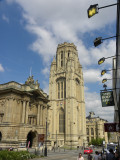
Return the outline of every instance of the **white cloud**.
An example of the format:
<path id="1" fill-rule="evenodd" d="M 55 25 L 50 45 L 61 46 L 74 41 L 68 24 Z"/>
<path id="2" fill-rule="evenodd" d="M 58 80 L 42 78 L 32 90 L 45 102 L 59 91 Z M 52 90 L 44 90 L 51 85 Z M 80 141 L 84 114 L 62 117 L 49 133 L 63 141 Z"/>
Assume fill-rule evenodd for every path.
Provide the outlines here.
<path id="1" fill-rule="evenodd" d="M 47 78 L 49 75 L 50 69 L 47 67 L 45 67 L 42 71 L 42 72 Z"/>
<path id="2" fill-rule="evenodd" d="M 111 7 L 108 9 L 100 11 L 100 13 L 90 19 L 88 19 L 87 14 L 87 10 L 90 5 L 99 2 L 99 6 L 103 6 L 108 2 L 100 2 L 95 0 L 91 1 L 87 0 L 86 1 L 82 0 L 65 0 L 67 1 L 61 0 L 50 0 L 49 4 L 47 0 L 41 1 L 43 0 L 28 0 L 30 1 L 24 0 L 6 0 L 10 3 L 15 2 L 19 4 L 23 9 L 23 17 L 26 21 L 26 29 L 31 33 L 36 35 L 36 39 L 34 43 L 33 44 L 32 43 L 30 48 L 42 56 L 45 62 L 50 62 L 51 56 L 55 55 L 57 44 L 59 43 L 67 41 L 68 42 L 73 42 L 78 48 L 79 54 L 79 58 L 82 59 L 81 63 L 85 65 L 91 64 L 92 62 L 90 60 L 92 55 L 93 60 L 97 58 L 100 54 L 105 56 L 108 49 L 104 44 L 100 49 L 92 49 L 94 48 L 88 49 L 86 48 L 81 40 L 80 41 L 79 35 L 90 32 L 92 30 L 100 30 L 98 29 L 103 28 L 108 24 L 110 24 L 116 20 L 116 15 L 115 8 Z M 109 0 L 109 4 L 114 2 L 114 0 Z"/>
<path id="3" fill-rule="evenodd" d="M 81 32 L 85 32 L 89 30 L 99 29 L 109 23 L 111 23 L 116 20 L 116 16 L 115 7 L 110 7 L 107 9 L 100 10 L 98 14 L 90 19 L 88 19 L 87 14 L 87 10 L 91 4 L 98 3 L 100 7 L 108 4 L 107 0 L 106 2 L 102 1 L 94 0 L 91 1 L 87 0 L 86 1 L 82 0 L 65 0 L 67 1 L 61 0 L 50 0 L 49 2 L 46 0 L 21 0 L 7 0 L 9 3 L 16 2 L 20 5 L 29 16 L 35 18 L 38 23 L 42 22 L 42 24 L 53 24 L 53 22 L 59 22 L 59 20 L 63 20 L 62 21 L 67 23 L 73 30 L 80 30 Z M 114 2 L 114 0 L 109 0 L 109 4 L 115 3 Z"/>
<path id="4" fill-rule="evenodd" d="M 98 60 L 103 57 L 107 57 L 115 55 L 115 40 L 106 41 L 100 46 L 95 48 L 91 47 L 87 48 L 82 40 L 82 36 L 84 36 L 84 33 L 91 35 L 94 30 L 96 31 L 105 30 L 106 25 L 110 25 L 116 21 L 116 11 L 115 7 L 110 7 L 106 9 L 99 10 L 99 14 L 89 19 L 88 20 L 87 14 L 87 10 L 90 5 L 98 3 L 100 7 L 101 6 L 108 5 L 108 1 L 90 0 L 49 0 L 49 4 L 47 0 L 6 0 L 10 4 L 14 2 L 19 4 L 22 8 L 23 14 L 22 12 L 25 28 L 28 32 L 36 36 L 36 40 L 30 45 L 30 49 L 39 54 L 43 59 L 45 63 L 45 67 L 42 72 L 44 74 L 48 74 L 48 70 L 47 68 L 50 64 L 51 59 L 55 54 L 58 43 L 62 43 L 67 42 L 73 43 L 77 46 L 79 57 L 80 62 L 83 66 L 85 83 L 92 83 L 96 82 L 101 83 L 102 79 L 100 75 L 101 70 L 109 67 L 112 68 L 112 59 L 107 59 L 104 64 L 98 67 Z M 113 110 L 109 107 L 109 110 L 101 107 L 100 98 L 97 93 L 89 93 L 89 88 L 87 85 L 85 88 L 86 105 L 86 109 L 87 113 L 92 110 L 95 110 L 96 115 L 98 115 L 106 119 L 111 119 L 112 114 Z M 48 89 L 49 87 L 47 82 L 43 82 L 44 86 L 44 91 L 48 93 Z M 115 3 L 114 0 L 109 0 L 109 4 Z M 111 76 L 111 74 L 106 74 L 107 78 Z M 87 38 L 86 41 L 90 41 Z M 109 81 L 109 87 L 111 84 Z M 89 69 L 92 68 L 94 69 Z"/>
<path id="5" fill-rule="evenodd" d="M 43 87 L 44 85 L 43 89 L 45 93 L 49 94 L 49 83 L 45 81 L 43 81 Z"/>
<path id="6" fill-rule="evenodd" d="M 107 79 L 108 79 L 107 83 L 107 87 L 112 88 L 112 73 L 111 72 L 104 74 L 106 75 L 101 76 L 101 71 L 103 70 L 98 69 L 100 70 L 96 69 L 86 69 L 88 70 L 83 70 L 83 75 L 85 83 L 85 84 L 88 83 L 92 83 L 101 82 L 98 84 L 102 84 L 102 80 L 106 78 Z"/>
<path id="7" fill-rule="evenodd" d="M 4 72 L 4 69 L 1 63 L 0 65 L 0 72 Z"/>
<path id="8" fill-rule="evenodd" d="M 2 18 L 2 19 L 8 23 L 9 23 L 9 18 L 5 15 L 3 13 Z"/>
<path id="9" fill-rule="evenodd" d="M 85 92 L 85 100 L 86 104 L 85 102 L 86 108 L 86 115 L 88 116 L 90 111 L 94 111 L 96 116 L 100 116 L 98 117 L 108 120 L 109 122 L 113 122 L 114 113 L 114 109 L 113 106 L 109 107 L 102 107 L 100 96 L 100 92 L 99 94 L 95 92 L 91 93 L 89 92 Z"/>
<path id="10" fill-rule="evenodd" d="M 86 84 L 88 82 L 93 83 L 99 81 L 101 81 L 100 72 L 100 70 L 93 69 L 89 69 L 87 70 L 83 70 L 84 80 Z"/>

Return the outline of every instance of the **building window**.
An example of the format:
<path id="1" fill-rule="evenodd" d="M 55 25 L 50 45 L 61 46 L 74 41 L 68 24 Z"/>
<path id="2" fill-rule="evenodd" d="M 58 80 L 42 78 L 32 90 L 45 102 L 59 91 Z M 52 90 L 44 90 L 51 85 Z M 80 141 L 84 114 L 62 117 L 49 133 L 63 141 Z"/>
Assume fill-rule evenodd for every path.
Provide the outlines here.
<path id="1" fill-rule="evenodd" d="M 58 94 L 57 92 L 58 99 L 61 99 L 66 98 L 66 85 L 65 78 L 60 78 L 57 82 L 57 86 Z"/>
<path id="2" fill-rule="evenodd" d="M 36 116 L 29 116 L 28 119 L 28 123 L 32 125 L 36 125 L 37 123 L 37 121 Z"/>
<path id="3" fill-rule="evenodd" d="M 68 51 L 68 58 L 70 55 L 70 51 Z"/>
<path id="4" fill-rule="evenodd" d="M 89 137 L 87 137 L 87 141 L 89 142 Z"/>
<path id="5" fill-rule="evenodd" d="M 0 142 L 2 139 L 2 133 L 0 131 Z"/>
<path id="6" fill-rule="evenodd" d="M 63 50 L 61 53 L 61 67 L 63 67 Z"/>
<path id="7" fill-rule="evenodd" d="M 81 96 L 80 91 L 80 81 L 77 77 L 75 80 L 76 84 L 76 96 L 77 100 L 80 100 Z"/>
<path id="8" fill-rule="evenodd" d="M 64 112 L 62 111 L 60 111 L 59 116 L 59 131 L 60 133 L 64 133 L 65 129 L 65 121 Z"/>
<path id="9" fill-rule="evenodd" d="M 60 99 L 60 83 L 58 81 L 58 99 Z"/>
<path id="10" fill-rule="evenodd" d="M 61 98 L 63 98 L 63 82 L 61 82 Z"/>
<path id="11" fill-rule="evenodd" d="M 89 135 L 89 129 L 88 128 L 86 129 L 87 135 Z"/>
<path id="12" fill-rule="evenodd" d="M 91 135 L 94 135 L 94 131 L 92 127 L 91 130 Z"/>
<path id="13" fill-rule="evenodd" d="M 64 80 L 64 98 L 66 98 L 66 84 Z"/>
<path id="14" fill-rule="evenodd" d="M 2 123 L 4 114 L 5 113 L 1 113 L 0 116 L 0 123 Z"/>

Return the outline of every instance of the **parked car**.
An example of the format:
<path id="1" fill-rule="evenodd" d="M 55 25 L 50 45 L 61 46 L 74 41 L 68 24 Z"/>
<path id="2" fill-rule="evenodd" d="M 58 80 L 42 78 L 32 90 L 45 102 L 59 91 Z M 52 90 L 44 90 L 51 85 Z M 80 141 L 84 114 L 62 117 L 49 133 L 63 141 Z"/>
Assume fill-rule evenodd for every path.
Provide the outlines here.
<path id="1" fill-rule="evenodd" d="M 89 154 L 93 153 L 93 150 L 91 148 L 85 148 L 84 150 L 84 154 L 88 154 L 91 153 Z"/>

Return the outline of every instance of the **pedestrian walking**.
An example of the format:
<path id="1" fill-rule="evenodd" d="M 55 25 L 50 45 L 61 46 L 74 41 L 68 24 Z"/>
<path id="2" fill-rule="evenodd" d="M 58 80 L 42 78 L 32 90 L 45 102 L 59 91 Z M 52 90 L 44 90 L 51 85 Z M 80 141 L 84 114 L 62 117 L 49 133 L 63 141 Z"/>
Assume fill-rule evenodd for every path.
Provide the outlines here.
<path id="1" fill-rule="evenodd" d="M 79 153 L 79 155 L 77 159 L 78 160 L 84 160 L 84 158 L 83 158 L 81 153 Z"/>
<path id="2" fill-rule="evenodd" d="M 110 152 L 106 155 L 106 160 L 115 160 L 115 156 L 112 148 L 108 151 Z"/>
<path id="3" fill-rule="evenodd" d="M 102 150 L 99 154 L 99 155 L 98 159 L 101 160 L 105 160 L 106 159 L 104 153 L 102 153 Z"/>
<path id="4" fill-rule="evenodd" d="M 94 154 L 93 160 L 99 160 L 99 155 L 98 151 L 95 151 L 95 156 Z"/>
<path id="5" fill-rule="evenodd" d="M 92 160 L 93 158 L 91 154 L 88 154 L 88 160 Z"/>
<path id="6" fill-rule="evenodd" d="M 120 151 L 116 150 L 115 155 L 115 160 L 119 160 L 119 152 Z"/>

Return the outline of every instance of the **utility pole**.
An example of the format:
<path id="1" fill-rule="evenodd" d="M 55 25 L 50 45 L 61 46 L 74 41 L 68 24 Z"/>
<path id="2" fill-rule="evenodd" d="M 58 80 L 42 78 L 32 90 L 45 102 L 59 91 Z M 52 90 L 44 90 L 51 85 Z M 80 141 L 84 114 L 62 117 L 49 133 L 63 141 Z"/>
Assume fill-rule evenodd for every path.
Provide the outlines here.
<path id="1" fill-rule="evenodd" d="M 118 146 L 119 150 L 119 158 L 120 156 L 120 76 L 119 72 L 120 64 L 120 36 L 117 36 L 116 39 L 116 98 L 118 110 L 118 116 L 119 130 L 118 138 L 118 142 L 119 148 Z M 116 31 L 116 35 L 120 35 L 120 0 L 117 0 L 117 24 Z"/>

